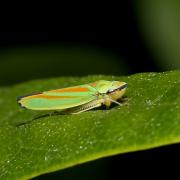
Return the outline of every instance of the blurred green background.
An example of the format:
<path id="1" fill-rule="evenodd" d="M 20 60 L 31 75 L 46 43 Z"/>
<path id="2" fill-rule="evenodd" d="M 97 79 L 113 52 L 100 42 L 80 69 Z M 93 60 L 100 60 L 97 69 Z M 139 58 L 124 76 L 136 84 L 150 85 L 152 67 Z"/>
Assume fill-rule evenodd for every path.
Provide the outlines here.
<path id="1" fill-rule="evenodd" d="M 0 31 L 0 86 L 5 86 L 27 81 L 27 80 L 48 78 L 60 76 L 82 76 L 94 74 L 123 75 L 127 75 L 140 72 L 156 71 L 157 72 L 178 69 L 180 68 L 180 5 L 179 1 L 148 0 L 142 1 L 143 0 L 132 1 L 128 0 L 123 2 L 117 8 L 99 13 L 103 16 L 97 14 L 88 16 L 88 12 L 84 14 L 80 18 L 71 12 L 73 15 L 69 17 L 63 17 L 65 21 L 63 23 L 60 14 L 56 14 L 53 18 L 41 19 L 42 27 L 32 24 L 26 30 L 24 22 L 20 26 L 15 25 L 20 29 L 12 28 Z M 136 152 L 125 155 L 121 155 L 98 160 L 79 166 L 35 178 L 36 179 L 72 179 L 73 176 L 76 179 L 110 179 L 114 174 L 121 178 L 121 173 L 127 171 L 133 172 L 143 168 L 143 164 L 150 165 L 152 161 L 155 164 L 153 168 L 157 167 L 161 165 L 161 160 L 165 158 L 169 160 L 180 160 L 180 156 L 178 152 L 179 146 L 177 145 L 170 148 L 165 147 L 154 150 L 150 150 L 146 152 Z"/>
<path id="2" fill-rule="evenodd" d="M 36 45 L 24 45 L 24 47 L 21 46 L 4 48 L 0 52 L 0 78 L 0 85 L 6 85 L 21 82 L 28 80 L 40 78 L 46 78 L 60 76 L 80 76 L 94 74 L 111 74 L 115 75 L 122 74 L 126 72 L 126 67 L 124 62 L 120 61 L 120 57 L 116 54 L 102 48 L 97 48 L 89 45 L 76 43 L 72 45 L 71 43 L 67 44 L 62 44 L 49 43 L 41 44 L 43 43 Z"/>

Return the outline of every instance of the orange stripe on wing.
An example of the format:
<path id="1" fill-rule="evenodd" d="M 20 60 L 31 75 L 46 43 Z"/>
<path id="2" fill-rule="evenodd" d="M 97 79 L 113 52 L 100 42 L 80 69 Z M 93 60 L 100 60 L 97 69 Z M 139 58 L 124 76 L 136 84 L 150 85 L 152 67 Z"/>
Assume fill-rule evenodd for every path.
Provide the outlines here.
<path id="1" fill-rule="evenodd" d="M 93 83 L 88 84 L 93 87 L 96 87 L 97 83 L 93 82 Z"/>
<path id="2" fill-rule="evenodd" d="M 54 90 L 48 91 L 51 92 L 85 92 L 89 91 L 89 89 L 84 87 L 73 87 L 71 88 L 67 88 Z"/>
<path id="3" fill-rule="evenodd" d="M 60 99 L 73 98 L 77 98 L 77 96 L 54 96 L 39 94 L 30 96 L 23 97 L 26 99 L 38 98 L 49 99 Z"/>

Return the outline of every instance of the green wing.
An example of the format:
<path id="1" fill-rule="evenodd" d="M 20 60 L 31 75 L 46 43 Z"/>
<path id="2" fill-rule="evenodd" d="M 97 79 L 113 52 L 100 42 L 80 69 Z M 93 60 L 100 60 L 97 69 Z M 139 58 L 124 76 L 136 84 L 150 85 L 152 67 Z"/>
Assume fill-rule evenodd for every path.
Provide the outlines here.
<path id="1" fill-rule="evenodd" d="M 28 109 L 39 110 L 61 110 L 78 106 L 85 104 L 94 100 L 97 99 L 96 93 L 97 95 L 97 90 L 91 86 L 89 85 L 80 85 L 82 86 L 77 86 L 68 88 L 53 90 L 44 92 L 39 94 L 28 96 L 23 97 L 18 100 L 18 101 L 21 105 L 22 106 Z"/>

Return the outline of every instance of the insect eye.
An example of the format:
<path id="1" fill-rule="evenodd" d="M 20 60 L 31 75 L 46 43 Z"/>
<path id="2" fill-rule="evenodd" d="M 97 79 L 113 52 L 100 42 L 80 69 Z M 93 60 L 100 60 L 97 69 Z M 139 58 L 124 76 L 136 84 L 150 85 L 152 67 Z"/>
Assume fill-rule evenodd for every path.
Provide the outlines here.
<path id="1" fill-rule="evenodd" d="M 115 90 L 111 89 L 107 91 L 107 93 L 111 93 Z"/>

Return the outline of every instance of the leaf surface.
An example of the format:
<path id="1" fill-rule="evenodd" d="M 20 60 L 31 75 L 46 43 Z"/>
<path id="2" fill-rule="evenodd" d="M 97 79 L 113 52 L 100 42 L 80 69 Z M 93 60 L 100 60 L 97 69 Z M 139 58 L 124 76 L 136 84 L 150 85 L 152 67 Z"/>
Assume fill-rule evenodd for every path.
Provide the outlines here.
<path id="1" fill-rule="evenodd" d="M 180 71 L 172 71 L 161 73 L 142 73 L 124 77 L 106 76 L 99 75 L 97 76 L 90 76 L 79 78 L 70 78 L 72 77 L 62 78 L 46 79 L 27 82 L 10 87 L 5 87 L 0 89 L 0 141 L 1 146 L 0 151 L 0 179 L 27 179 L 42 174 L 62 169 L 81 163 L 107 156 L 122 153 L 147 149 L 174 143 L 180 142 Z M 37 112 L 19 108 L 16 102 L 16 98 L 20 95 L 27 94 L 33 92 L 49 90 L 93 82 L 100 79 L 111 80 L 118 80 L 127 82 L 128 86 L 126 94 L 126 100 L 121 107 L 115 106 L 108 110 L 104 109 L 93 110 L 79 114 L 73 115 L 60 115 L 43 117 L 32 121 L 33 118 L 37 116 Z M 31 122 L 20 126 L 16 125 L 27 122 Z"/>

